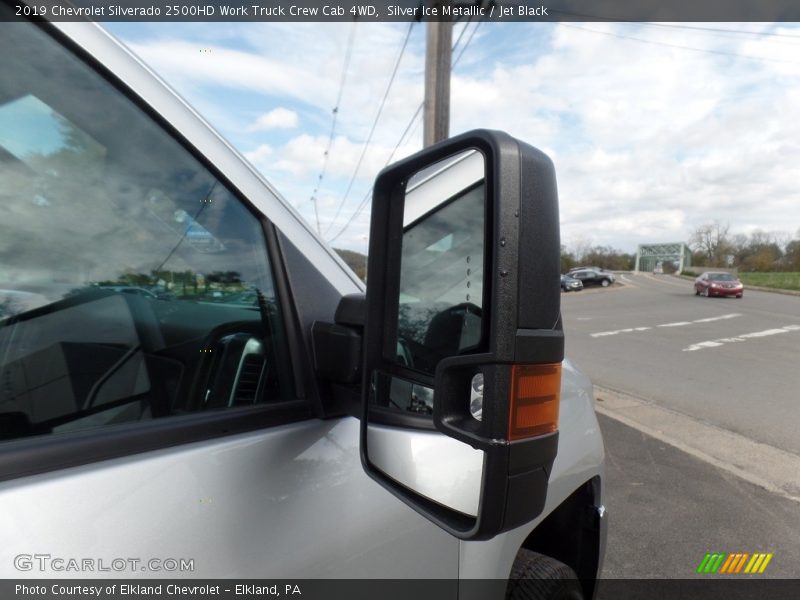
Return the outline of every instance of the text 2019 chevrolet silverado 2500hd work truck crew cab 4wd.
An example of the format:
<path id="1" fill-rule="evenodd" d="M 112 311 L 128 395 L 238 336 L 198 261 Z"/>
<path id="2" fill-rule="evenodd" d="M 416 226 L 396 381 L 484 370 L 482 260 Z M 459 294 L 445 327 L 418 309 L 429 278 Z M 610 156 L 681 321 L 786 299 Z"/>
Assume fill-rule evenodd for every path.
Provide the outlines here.
<path id="1" fill-rule="evenodd" d="M 0 288 L 24 293 L 27 303 L 4 303 L 0 326 L 0 577 L 108 577 L 107 571 L 58 569 L 68 558 L 191 558 L 190 570 L 122 567 L 109 572 L 113 577 L 288 578 L 432 578 L 453 580 L 452 597 L 471 597 L 459 579 L 502 580 L 497 597 L 590 597 L 602 562 L 605 523 L 602 496 L 604 449 L 593 406 L 591 383 L 564 358 L 560 315 L 558 210 L 553 164 L 537 150 L 500 132 L 473 131 L 434 146 L 383 170 L 374 191 L 367 289 L 255 169 L 137 59 L 96 24 L 11 21 L 10 6 L 3 3 L 0 27 Z M 550 578 L 546 586 L 525 578 Z"/>

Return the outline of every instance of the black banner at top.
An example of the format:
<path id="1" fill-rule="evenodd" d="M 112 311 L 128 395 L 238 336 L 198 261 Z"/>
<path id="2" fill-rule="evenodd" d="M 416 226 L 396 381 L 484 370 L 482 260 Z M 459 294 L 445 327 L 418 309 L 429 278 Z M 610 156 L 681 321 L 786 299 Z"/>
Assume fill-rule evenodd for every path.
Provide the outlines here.
<path id="1" fill-rule="evenodd" d="M 0 0 L 8 5 L 11 11 L 0 11 L 4 21 L 21 17 L 31 17 L 54 21 L 73 21 L 90 20 L 101 21 L 218 22 L 351 22 L 355 20 L 366 22 L 451 21 L 476 20 L 495 22 L 616 21 L 631 22 L 653 21 L 696 22 L 729 22 L 800 21 L 800 1 L 794 0 L 225 0 Z"/>

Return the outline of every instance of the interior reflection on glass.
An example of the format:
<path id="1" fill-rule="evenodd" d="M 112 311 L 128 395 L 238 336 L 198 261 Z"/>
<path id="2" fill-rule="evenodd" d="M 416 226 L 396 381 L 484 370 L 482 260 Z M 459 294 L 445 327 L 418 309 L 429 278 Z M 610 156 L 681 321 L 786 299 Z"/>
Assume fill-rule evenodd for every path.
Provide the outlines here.
<path id="1" fill-rule="evenodd" d="M 432 375 L 439 361 L 444 358 L 476 350 L 481 342 L 483 289 L 485 189 L 483 155 L 474 149 L 431 166 L 411 178 L 406 190 L 398 317 L 397 361 L 400 365 Z"/>
<path id="2" fill-rule="evenodd" d="M 142 125 L 137 135 L 148 139 L 138 146 L 120 127 L 98 128 L 93 121 L 94 112 L 81 105 L 61 107 L 62 97 L 42 99 L 30 92 L 6 102 L 0 88 L 0 252 L 0 318 L 16 315 L 95 288 L 163 300 L 183 299 L 256 306 L 254 288 L 264 289 L 265 271 L 252 256 L 252 249 L 241 241 L 258 234 L 257 226 L 219 183 L 185 153 L 171 152 L 175 143 Z M 105 114 L 110 119 L 118 108 L 120 121 L 137 121 L 129 106 L 117 106 L 110 99 Z"/>
<path id="3" fill-rule="evenodd" d="M 391 406 L 400 410 L 419 414 L 428 415 L 433 414 L 433 389 L 425 386 L 413 383 L 409 381 L 396 377 L 391 377 L 390 392 L 389 397 Z"/>
<path id="4" fill-rule="evenodd" d="M 18 81 L 11 77 L 0 85 L 0 312 L 1 319 L 27 312 L 95 287 L 152 299 L 234 304 L 256 309 L 256 288 L 271 297 L 271 283 L 264 266 L 247 240 L 260 237 L 259 227 L 232 195 L 188 154 L 151 122 L 146 121 L 128 101 L 83 73 L 80 66 L 64 68 L 70 87 L 56 87 L 35 74 L 44 57 L 15 65 L 11 73 L 20 74 Z M 62 92 L 75 87 L 92 98 L 82 102 Z M 103 99 L 103 120 L 96 119 L 97 99 Z M 122 124 L 137 124 L 133 132 Z"/>

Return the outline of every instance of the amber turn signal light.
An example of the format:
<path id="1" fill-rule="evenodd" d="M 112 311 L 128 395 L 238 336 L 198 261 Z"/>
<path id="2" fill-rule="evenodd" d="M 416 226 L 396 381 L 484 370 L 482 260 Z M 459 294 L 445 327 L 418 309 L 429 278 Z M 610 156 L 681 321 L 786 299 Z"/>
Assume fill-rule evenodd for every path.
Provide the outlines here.
<path id="1" fill-rule="evenodd" d="M 508 439 L 512 441 L 533 437 L 557 431 L 559 411 L 561 379 L 561 363 L 546 364 L 512 365 L 512 379 L 510 405 Z"/>

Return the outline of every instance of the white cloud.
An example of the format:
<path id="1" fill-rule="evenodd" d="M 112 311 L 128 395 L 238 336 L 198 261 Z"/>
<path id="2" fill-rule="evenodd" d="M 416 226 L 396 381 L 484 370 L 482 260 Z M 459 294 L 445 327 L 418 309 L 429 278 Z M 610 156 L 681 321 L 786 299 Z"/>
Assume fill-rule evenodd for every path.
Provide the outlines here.
<path id="1" fill-rule="evenodd" d="M 732 229 L 796 230 L 800 221 L 800 195 L 795 182 L 800 153 L 800 63 L 797 41 L 790 38 L 719 33 L 687 28 L 615 23 L 483 25 L 453 74 L 451 86 L 451 134 L 481 127 L 502 129 L 547 152 L 555 161 L 559 186 L 563 239 L 586 239 L 631 250 L 640 242 L 686 239 L 692 226 L 715 220 L 730 221 Z M 139 41 L 130 44 L 149 63 L 231 135 L 238 136 L 240 146 L 256 148 L 246 155 L 307 217 L 314 214 L 309 198 L 324 164 L 333 107 L 338 94 L 345 47 L 352 24 L 261 24 L 214 29 L 212 42 L 197 44 L 186 31 Z M 406 31 L 407 24 L 356 24 L 353 51 L 337 116 L 336 134 L 317 199 L 322 224 L 332 220 L 358 161 Z M 416 27 L 369 149 L 332 232 L 347 220 L 388 158 L 422 98 L 424 28 Z M 263 139 L 277 129 L 246 130 L 259 117 L 252 113 L 231 117 L 231 105 L 241 92 L 269 97 L 268 105 L 281 107 L 261 116 L 264 125 L 296 124 L 292 138 Z M 370 213 L 367 207 L 338 242 L 362 245 Z M 796 26 L 750 25 L 753 31 L 798 34 Z M 395 160 L 417 149 L 421 142 L 419 129 L 396 153 Z M 199 46 L 212 48 L 210 53 L 199 53 Z"/>
<path id="2" fill-rule="evenodd" d="M 206 52 L 198 52 L 199 43 L 176 38 L 150 40 L 139 42 L 128 41 L 129 47 L 147 63 L 174 85 L 179 86 L 192 84 L 212 85 L 296 98 L 313 98 L 318 95 L 320 82 L 306 76 L 302 71 L 275 58 L 223 47 L 209 47 Z"/>
<path id="3" fill-rule="evenodd" d="M 327 128 L 339 93 L 345 48 L 351 25 L 319 23 L 253 23 L 240 26 L 238 38 L 242 47 L 232 48 L 216 37 L 214 43 L 194 41 L 198 34 L 194 29 L 172 28 L 173 34 L 143 39 L 126 39 L 128 46 L 193 103 L 200 97 L 207 103 L 210 95 L 220 103 L 220 88 L 226 89 L 225 98 L 232 91 L 258 94 L 283 100 L 282 104 L 295 103 L 318 110 Z M 406 32 L 407 24 L 377 23 L 357 23 L 352 54 L 338 111 L 338 132 L 364 139 L 368 134 Z M 409 101 L 422 102 L 421 68 L 423 64 L 421 49 L 423 27 L 417 26 L 406 51 L 375 135 L 376 139 L 396 141 L 395 130 L 404 127 L 416 107 L 408 109 Z"/>
<path id="4" fill-rule="evenodd" d="M 376 173 L 384 167 L 394 150 L 394 160 L 402 158 L 418 150 L 419 146 L 415 141 L 398 147 L 374 144 L 365 157 L 349 192 L 345 195 L 364 145 L 339 135 L 335 138 L 327 165 L 324 166 L 324 152 L 328 142 L 328 137 L 303 134 L 291 139 L 285 144 L 266 153 L 259 153 L 260 148 L 245 154 L 290 203 L 315 227 L 318 214 L 326 238 L 331 238 L 349 221 L 370 191 Z M 366 206 L 361 209 L 346 231 L 336 242 L 337 247 L 353 248 L 363 251 L 369 228 L 370 206 L 368 199 Z M 315 187 L 317 204 L 315 212 L 311 197 Z M 320 185 L 318 177 L 325 166 L 325 177 Z"/>
<path id="5" fill-rule="evenodd" d="M 297 127 L 299 122 L 298 114 L 294 111 L 282 107 L 278 107 L 270 111 L 259 116 L 253 124 L 249 127 L 249 131 L 258 131 L 274 129 L 292 129 Z"/>
<path id="6" fill-rule="evenodd" d="M 271 159 L 274 154 L 274 151 L 272 147 L 266 144 L 261 144 L 252 151 L 244 152 L 244 156 L 259 169 L 262 170 L 269 168 L 268 159 Z"/>
<path id="7" fill-rule="evenodd" d="M 789 78 L 787 64 L 755 61 L 737 55 L 756 54 L 752 40 L 734 36 L 720 38 L 695 31 L 648 28 L 644 25 L 594 24 L 579 26 L 614 35 L 584 31 L 570 24 L 555 25 L 548 31 L 541 26 L 522 25 L 538 36 L 552 35 L 552 49 L 515 64 L 498 60 L 492 69 L 469 72 L 454 80 L 453 120 L 458 130 L 471 128 L 478 121 L 503 129 L 547 151 L 555 161 L 560 193 L 563 238 L 591 237 L 594 242 L 632 249 L 640 242 L 687 238 L 691 225 L 716 219 L 731 220 L 733 230 L 756 221 L 769 230 L 784 220 L 800 221 L 800 195 L 791 176 L 800 160 L 800 104 L 797 97 L 798 77 Z M 657 43 L 643 43 L 613 35 L 643 38 Z M 759 55 L 770 55 L 759 47 Z"/>
<path id="8" fill-rule="evenodd" d="M 321 172 L 326 161 L 325 152 L 330 138 L 323 136 L 314 136 L 303 134 L 293 138 L 278 150 L 273 169 L 286 172 L 296 176 L 305 176 Z M 355 173 L 364 148 L 363 142 L 352 140 L 344 136 L 337 136 L 333 141 L 325 168 L 326 176 L 351 178 Z M 385 166 L 395 147 L 373 142 L 361 161 L 356 177 L 371 179 Z M 398 148 L 393 160 L 403 156 L 404 152 L 409 151 L 410 147 Z"/>

